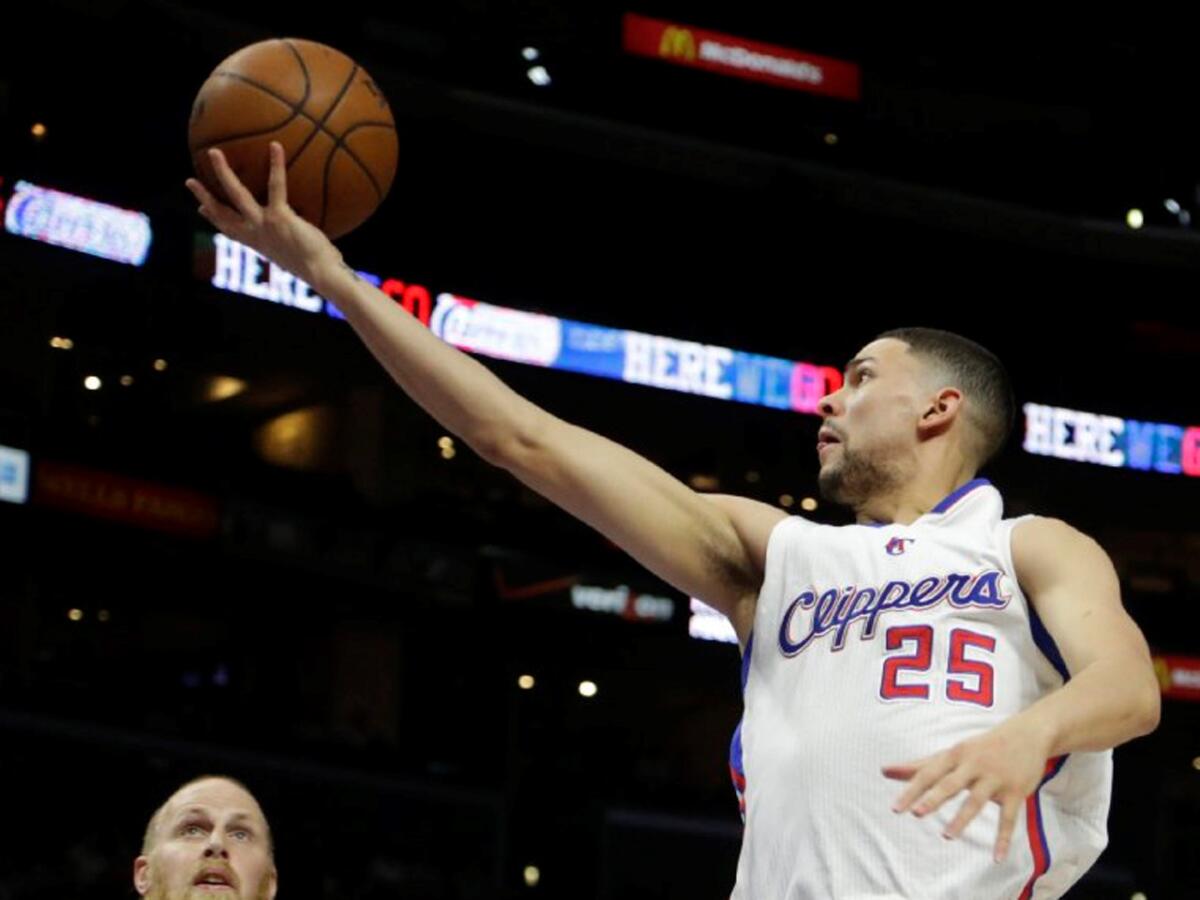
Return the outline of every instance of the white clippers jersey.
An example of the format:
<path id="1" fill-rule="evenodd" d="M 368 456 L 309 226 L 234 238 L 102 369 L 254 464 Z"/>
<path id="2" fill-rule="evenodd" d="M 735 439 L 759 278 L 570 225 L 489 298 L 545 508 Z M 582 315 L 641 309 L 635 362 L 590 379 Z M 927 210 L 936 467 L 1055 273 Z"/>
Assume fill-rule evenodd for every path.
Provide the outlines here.
<path id="1" fill-rule="evenodd" d="M 1016 519 L 1003 519 L 1000 492 L 982 478 L 961 487 L 911 525 L 829 527 L 789 516 L 771 533 L 752 639 L 743 664 L 745 715 L 735 738 L 731 763 L 744 803 L 745 828 L 733 900 L 862 900 L 868 898 L 1035 900 L 1059 897 L 1092 865 L 1105 845 L 1112 772 L 1111 752 L 1075 753 L 1048 761 L 1045 779 L 1022 808 L 1006 862 L 992 861 L 1001 808 L 990 802 L 956 841 L 940 836 L 957 812 L 965 792 L 925 819 L 890 811 L 906 783 L 884 778 L 880 768 L 932 755 L 1004 721 L 1062 684 L 1067 674 L 1062 658 L 1016 582 L 1009 540 Z"/>

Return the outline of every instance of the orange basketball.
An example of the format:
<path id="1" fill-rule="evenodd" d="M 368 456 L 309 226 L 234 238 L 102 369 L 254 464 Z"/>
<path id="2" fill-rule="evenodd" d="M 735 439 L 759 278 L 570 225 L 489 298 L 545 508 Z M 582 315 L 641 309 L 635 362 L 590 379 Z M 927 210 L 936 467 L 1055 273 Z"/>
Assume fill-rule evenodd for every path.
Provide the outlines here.
<path id="1" fill-rule="evenodd" d="M 246 46 L 223 61 L 202 85 L 194 102 L 189 125 L 189 147 L 198 177 L 215 196 L 224 200 L 206 151 L 216 146 L 223 151 L 236 174 L 261 203 L 266 203 L 269 171 L 269 141 L 282 143 L 287 161 L 289 206 L 332 238 L 343 236 L 364 222 L 382 202 L 392 184 L 396 170 L 398 147 L 393 115 L 381 90 L 362 68 L 341 52 L 322 44 L 300 39 L 273 39 Z"/>

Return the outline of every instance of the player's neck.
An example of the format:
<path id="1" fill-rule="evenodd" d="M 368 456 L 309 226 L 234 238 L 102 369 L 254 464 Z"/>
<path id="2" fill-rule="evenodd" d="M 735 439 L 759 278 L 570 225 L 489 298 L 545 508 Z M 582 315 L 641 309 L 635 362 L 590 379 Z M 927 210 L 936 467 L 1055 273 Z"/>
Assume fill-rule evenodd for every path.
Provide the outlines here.
<path id="1" fill-rule="evenodd" d="M 908 525 L 929 512 L 951 493 L 971 481 L 976 476 L 973 472 L 961 470 L 951 475 L 943 473 L 908 482 L 889 493 L 871 497 L 855 510 L 857 524 L 893 524 Z"/>

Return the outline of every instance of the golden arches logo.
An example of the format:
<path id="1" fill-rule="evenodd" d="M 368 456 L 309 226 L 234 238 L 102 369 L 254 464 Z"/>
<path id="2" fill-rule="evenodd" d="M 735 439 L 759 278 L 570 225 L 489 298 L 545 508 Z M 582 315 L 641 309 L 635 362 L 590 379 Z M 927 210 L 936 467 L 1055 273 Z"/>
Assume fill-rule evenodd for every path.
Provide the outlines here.
<path id="1" fill-rule="evenodd" d="M 1154 669 L 1161 688 L 1164 692 L 1170 689 L 1172 685 L 1172 681 L 1170 667 L 1166 660 L 1156 656 L 1153 660 Z"/>
<path id="2" fill-rule="evenodd" d="M 688 60 L 696 60 L 696 44 L 694 36 L 690 29 L 673 26 L 667 26 L 664 30 L 660 41 L 659 54 L 664 57 L 673 57 Z"/>

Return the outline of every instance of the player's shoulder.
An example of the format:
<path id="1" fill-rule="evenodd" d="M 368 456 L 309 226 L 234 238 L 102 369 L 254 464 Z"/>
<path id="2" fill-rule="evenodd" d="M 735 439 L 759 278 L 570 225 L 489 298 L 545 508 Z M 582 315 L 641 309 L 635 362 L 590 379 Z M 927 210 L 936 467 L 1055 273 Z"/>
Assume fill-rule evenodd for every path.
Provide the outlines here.
<path id="1" fill-rule="evenodd" d="M 1019 579 L 1036 578 L 1066 565 L 1107 561 L 1108 555 L 1095 539 L 1078 528 L 1057 517 L 1035 515 L 1021 518 L 1013 525 L 1010 544 L 1013 564 Z"/>
<path id="2" fill-rule="evenodd" d="M 705 493 L 703 497 L 726 512 L 737 523 L 741 523 L 760 529 L 765 528 L 769 530 L 781 521 L 791 517 L 788 512 L 765 502 L 741 496 L 727 494 Z"/>
<path id="3" fill-rule="evenodd" d="M 728 517 L 747 552 L 756 572 L 760 575 L 765 571 L 767 551 L 771 536 L 782 522 L 792 520 L 810 522 L 770 504 L 750 498 L 725 494 L 706 494 L 701 495 L 708 501 L 719 507 Z"/>
<path id="4" fill-rule="evenodd" d="M 1013 541 L 1021 540 L 1026 543 L 1048 542 L 1052 544 L 1068 543 L 1079 541 L 1090 541 L 1094 540 L 1080 529 L 1057 517 L 1038 515 L 1027 515 L 1015 520 L 1012 529 Z"/>

